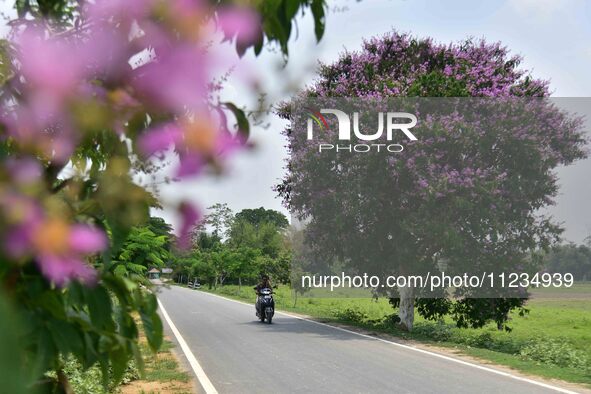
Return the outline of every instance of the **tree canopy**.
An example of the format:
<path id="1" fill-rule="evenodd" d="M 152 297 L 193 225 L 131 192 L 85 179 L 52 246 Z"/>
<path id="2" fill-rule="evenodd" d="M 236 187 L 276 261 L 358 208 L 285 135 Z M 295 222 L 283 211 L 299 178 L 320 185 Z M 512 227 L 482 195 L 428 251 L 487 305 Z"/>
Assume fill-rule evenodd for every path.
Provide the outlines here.
<path id="1" fill-rule="evenodd" d="M 244 209 L 236 214 L 236 220 L 244 220 L 255 226 L 257 226 L 265 222 L 274 224 L 277 228 L 284 229 L 290 224 L 285 216 L 285 215 L 280 212 L 270 209 L 266 209 L 262 207 L 254 209 Z"/>
<path id="2" fill-rule="evenodd" d="M 591 249 L 589 245 L 579 245 L 570 243 L 555 246 L 545 255 L 544 262 L 544 268 L 551 273 L 568 273 L 572 274 L 575 280 L 584 281 L 591 280 Z"/>
<path id="3" fill-rule="evenodd" d="M 181 275 L 185 278 L 197 278 L 200 282 L 213 287 L 227 283 L 252 284 L 258 280 L 262 274 L 270 275 L 277 283 L 290 283 L 290 271 L 291 253 L 289 241 L 284 229 L 277 226 L 274 221 L 285 222 L 286 218 L 278 212 L 261 208 L 254 210 L 246 209 L 233 216 L 226 204 L 213 204 L 205 216 L 211 220 L 210 226 L 199 226 L 194 230 L 193 239 L 193 247 L 176 258 L 175 264 L 176 279 L 179 280 Z M 264 214 L 254 216 L 254 225 L 249 219 L 252 212 Z M 225 224 L 229 226 L 226 232 L 224 228 Z M 271 217 L 270 221 L 266 220 L 266 216 Z M 213 225 L 214 221 L 221 226 Z M 225 233 L 223 238 L 218 234 Z"/>
<path id="4" fill-rule="evenodd" d="M 286 130 L 290 152 L 287 177 L 277 189 L 289 210 L 308 221 L 306 242 L 314 247 L 317 261 L 341 261 L 357 272 L 377 272 L 382 275 L 439 272 L 444 262 L 447 272 L 496 272 L 508 269 L 526 271 L 539 262 L 534 252 L 557 241 L 561 229 L 549 219 L 539 214 L 539 209 L 551 203 L 557 191 L 555 168 L 585 157 L 583 137 L 580 120 L 556 109 L 545 97 L 549 96 L 548 82 L 534 78 L 519 67 L 521 59 L 512 55 L 500 44 L 469 40 L 460 43 L 442 44 L 394 32 L 365 41 L 360 51 L 343 53 L 336 63 L 322 65 L 316 82 L 280 112 L 292 125 Z M 341 97 L 361 98 L 362 109 L 388 112 L 388 102 L 422 115 L 417 141 L 408 141 L 404 152 L 320 152 L 298 125 L 297 102 L 318 103 L 319 108 L 331 108 L 347 101 Z M 449 312 L 460 326 L 481 326 L 491 319 L 503 326 L 510 310 L 523 305 L 525 299 L 504 296 L 478 298 L 473 290 L 461 289 L 452 300 L 433 300 L 433 294 L 420 301 L 419 312 L 427 318 L 437 318 Z M 418 289 L 398 287 L 398 295 L 390 295 L 405 328 L 412 329 L 415 297 L 421 298 Z M 313 136 L 321 143 L 334 143 L 335 135 L 327 131 Z M 329 118 L 328 129 L 335 130 L 334 124 Z M 387 143 L 385 135 L 374 142 Z"/>

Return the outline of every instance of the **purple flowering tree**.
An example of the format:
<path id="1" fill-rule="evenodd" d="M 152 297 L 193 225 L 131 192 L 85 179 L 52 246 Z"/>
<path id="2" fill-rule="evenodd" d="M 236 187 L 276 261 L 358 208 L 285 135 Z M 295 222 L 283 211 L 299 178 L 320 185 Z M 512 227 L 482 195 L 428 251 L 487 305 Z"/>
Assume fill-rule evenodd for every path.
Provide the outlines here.
<path id="1" fill-rule="evenodd" d="M 388 275 L 381 260 L 386 256 L 391 264 L 387 266 L 398 274 L 436 272 L 444 263 L 448 272 L 461 274 L 475 268 L 480 272 L 535 271 L 536 251 L 549 246 L 560 235 L 560 228 L 538 211 L 552 202 L 557 190 L 554 168 L 585 157 L 581 120 L 559 110 L 546 100 L 549 95 L 548 82 L 533 78 L 519 67 L 520 57 L 509 55 L 507 49 L 499 44 L 473 40 L 447 45 L 394 32 L 365 41 L 361 51 L 343 53 L 335 63 L 322 65 L 317 81 L 295 100 L 314 100 L 329 103 L 342 96 L 364 100 L 370 108 L 374 102 L 390 98 L 418 98 L 415 102 L 428 103 L 427 97 L 444 98 L 459 110 L 439 114 L 436 106 L 412 107 L 421 113 L 416 141 L 408 141 L 403 152 L 397 154 L 379 153 L 319 152 L 317 142 L 329 142 L 330 132 L 319 133 L 315 141 L 307 140 L 305 130 L 295 129 L 297 115 L 285 107 L 279 113 L 293 124 L 286 132 L 290 151 L 285 180 L 276 188 L 290 210 L 308 223 L 306 242 L 317 258 L 342 262 L 353 272 L 377 272 Z M 457 290 L 451 299 L 443 293 L 423 295 L 413 286 L 403 286 L 391 291 L 383 290 L 397 309 L 401 326 L 409 331 L 413 327 L 415 308 L 426 318 L 436 319 L 449 313 L 461 327 L 479 327 L 493 320 L 503 329 L 510 311 L 524 306 L 526 298 L 507 295 L 480 297 L 468 290 Z M 499 117 L 484 116 L 489 111 Z M 467 102 L 471 110 L 462 111 Z"/>

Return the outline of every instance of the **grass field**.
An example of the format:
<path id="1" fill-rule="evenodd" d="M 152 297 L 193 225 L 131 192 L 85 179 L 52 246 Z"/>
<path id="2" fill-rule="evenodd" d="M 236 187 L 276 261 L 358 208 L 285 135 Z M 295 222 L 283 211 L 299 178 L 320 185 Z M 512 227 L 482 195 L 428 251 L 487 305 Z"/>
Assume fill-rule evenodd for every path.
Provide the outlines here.
<path id="1" fill-rule="evenodd" d="M 277 288 L 275 297 L 277 309 L 305 314 L 324 321 L 343 323 L 400 337 L 457 349 L 469 355 L 511 367 L 530 374 L 584 384 L 591 387 L 591 282 L 577 284 L 572 289 L 543 289 L 535 291 L 527 306 L 531 312 L 523 318 L 515 314 L 511 316 L 510 326 L 513 330 L 509 332 L 498 331 L 493 323 L 480 329 L 459 329 L 449 320 L 437 322 L 426 321 L 417 314 L 415 328 L 411 334 L 396 328 L 387 318 L 395 312 L 383 297 L 375 301 L 370 298 L 322 298 L 298 297 L 296 303 L 290 289 L 286 287 Z M 249 302 L 254 302 L 254 293 L 250 287 L 227 285 L 210 291 Z"/>

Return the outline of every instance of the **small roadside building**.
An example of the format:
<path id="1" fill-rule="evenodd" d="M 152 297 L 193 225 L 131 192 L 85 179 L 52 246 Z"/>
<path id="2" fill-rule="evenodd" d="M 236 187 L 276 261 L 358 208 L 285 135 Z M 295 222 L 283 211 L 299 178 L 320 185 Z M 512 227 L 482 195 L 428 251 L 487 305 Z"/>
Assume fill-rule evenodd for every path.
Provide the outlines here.
<path id="1" fill-rule="evenodd" d="M 153 268 L 148 271 L 148 278 L 151 279 L 160 279 L 161 271 L 156 268 Z"/>
<path id="2" fill-rule="evenodd" d="M 165 281 L 171 280 L 173 269 L 168 267 L 165 267 L 161 269 L 161 278 L 164 282 Z"/>

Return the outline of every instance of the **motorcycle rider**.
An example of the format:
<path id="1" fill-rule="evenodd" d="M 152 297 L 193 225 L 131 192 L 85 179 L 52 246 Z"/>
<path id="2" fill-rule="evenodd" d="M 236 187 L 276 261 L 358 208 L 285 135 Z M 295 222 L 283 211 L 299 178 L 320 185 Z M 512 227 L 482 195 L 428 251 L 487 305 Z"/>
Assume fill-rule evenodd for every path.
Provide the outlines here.
<path id="1" fill-rule="evenodd" d="M 271 284 L 269 278 L 269 276 L 265 274 L 261 276 L 261 282 L 254 287 L 255 293 L 256 291 L 257 297 L 255 307 L 257 312 L 259 310 L 260 302 L 260 291 L 265 288 L 272 289 Z"/>

